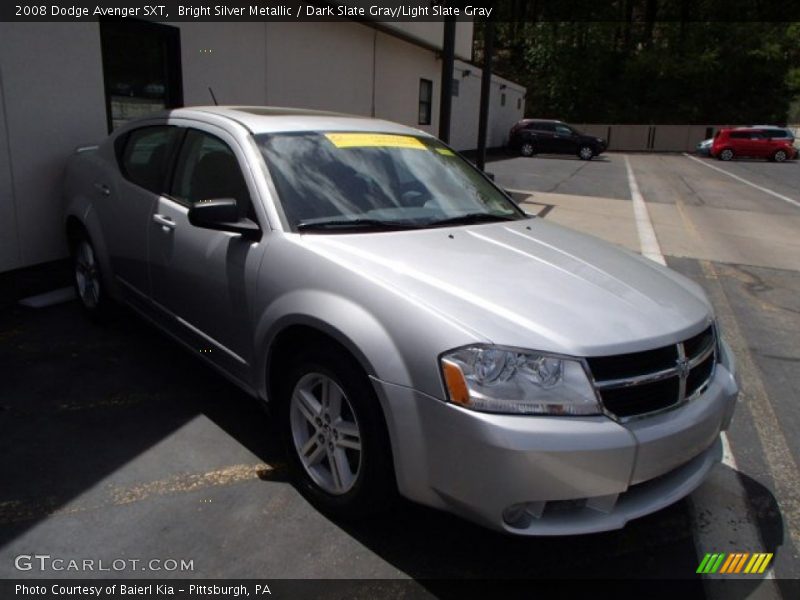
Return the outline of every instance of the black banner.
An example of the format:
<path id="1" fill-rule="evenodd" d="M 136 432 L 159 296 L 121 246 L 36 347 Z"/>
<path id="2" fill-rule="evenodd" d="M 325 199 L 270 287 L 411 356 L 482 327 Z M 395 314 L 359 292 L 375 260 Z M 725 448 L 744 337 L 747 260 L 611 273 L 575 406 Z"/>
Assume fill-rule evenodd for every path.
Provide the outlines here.
<path id="1" fill-rule="evenodd" d="M 710 597 L 743 600 L 749 597 L 763 585 L 776 585 L 784 598 L 800 598 L 800 580 L 765 580 L 760 577 L 741 576 L 722 579 L 635 579 L 629 580 L 580 578 L 578 573 L 577 578 L 568 580 L 501 579 L 497 580 L 444 579 L 438 580 L 350 580 L 346 579 L 324 580 L 255 579 L 237 580 L 196 580 L 176 579 L 170 580 L 56 579 L 0 580 L 0 597 L 4 600 L 31 598 L 50 600 L 96 599 L 111 600 L 181 600 L 259 598 L 303 600 L 308 599 L 361 599 L 396 598 L 406 600 L 441 598 L 451 599 L 486 598 L 518 599 L 534 600 L 552 598 L 591 598 L 595 599 L 638 597 L 650 600 L 663 598 L 687 600 Z"/>
<path id="2" fill-rule="evenodd" d="M 800 21 L 800 3 L 775 0 L 706 0 L 702 2 L 680 2 L 637 0 L 538 0 L 534 2 L 516 2 L 509 0 L 343 0 L 336 1 L 266 0 L 13 0 L 0 3 L 0 21 L 13 22 L 58 21 L 94 21 L 106 18 L 133 18 L 160 21 L 325 21 L 341 19 L 369 20 L 387 22 L 439 22 L 448 17 L 466 21 L 482 21 L 490 18 L 496 21 L 680 21 L 684 22 L 715 21 L 762 21 L 781 22 Z"/>

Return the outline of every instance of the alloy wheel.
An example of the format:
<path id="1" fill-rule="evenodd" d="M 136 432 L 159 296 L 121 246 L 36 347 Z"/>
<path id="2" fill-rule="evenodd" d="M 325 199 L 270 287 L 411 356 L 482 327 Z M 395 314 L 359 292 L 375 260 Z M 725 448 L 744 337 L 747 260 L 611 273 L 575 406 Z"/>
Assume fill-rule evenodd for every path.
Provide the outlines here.
<path id="1" fill-rule="evenodd" d="M 290 423 L 293 446 L 303 467 L 316 485 L 329 494 L 342 495 L 351 490 L 357 481 L 361 469 L 362 457 L 361 431 L 353 408 L 341 387 L 332 378 L 320 373 L 307 373 L 297 382 L 290 398 Z"/>
<path id="2" fill-rule="evenodd" d="M 524 156 L 528 157 L 533 155 L 534 151 L 534 146 L 530 143 L 524 143 L 520 148 L 520 153 Z"/>
<path id="3" fill-rule="evenodd" d="M 728 161 L 732 159 L 734 154 L 732 150 L 730 149 L 725 149 L 720 153 L 720 158 L 724 161 Z"/>
<path id="4" fill-rule="evenodd" d="M 588 146 L 582 146 L 579 151 L 579 157 L 583 160 L 590 160 L 594 155 L 592 148 Z"/>
<path id="5" fill-rule="evenodd" d="M 79 298 L 86 308 L 93 309 L 98 306 L 100 299 L 100 282 L 98 266 L 92 246 L 88 241 L 82 240 L 79 244 L 76 250 L 75 261 L 75 277 Z"/>
<path id="6" fill-rule="evenodd" d="M 785 151 L 781 150 L 778 150 L 774 155 L 774 160 L 777 162 L 783 162 L 787 159 L 787 155 Z"/>

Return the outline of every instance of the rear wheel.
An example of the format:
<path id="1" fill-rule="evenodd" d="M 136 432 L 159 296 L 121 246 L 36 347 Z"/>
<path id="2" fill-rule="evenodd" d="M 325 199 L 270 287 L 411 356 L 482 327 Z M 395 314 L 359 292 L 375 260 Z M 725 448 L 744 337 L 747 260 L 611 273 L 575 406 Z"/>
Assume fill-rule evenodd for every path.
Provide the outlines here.
<path id="1" fill-rule="evenodd" d="M 776 162 L 783 162 L 787 160 L 788 156 L 787 152 L 784 150 L 778 150 L 772 155 L 772 160 Z"/>
<path id="2" fill-rule="evenodd" d="M 527 157 L 533 156 L 535 153 L 535 148 L 531 142 L 523 142 L 519 150 L 521 155 Z"/>
<path id="3" fill-rule="evenodd" d="M 324 346 L 303 352 L 294 357 L 279 400 L 281 425 L 284 433 L 289 461 L 296 485 L 307 498 L 321 509 L 336 516 L 348 518 L 370 514 L 387 507 L 394 494 L 394 474 L 385 422 L 376 395 L 363 371 L 338 348 Z"/>
<path id="4" fill-rule="evenodd" d="M 731 148 L 726 148 L 721 151 L 719 155 L 719 159 L 723 161 L 729 161 L 733 159 L 734 157 L 734 152 Z"/>
<path id="5" fill-rule="evenodd" d="M 84 311 L 91 317 L 95 319 L 100 319 L 108 315 L 110 302 L 103 284 L 101 272 L 93 244 L 85 232 L 77 238 L 73 246 L 73 281 L 77 297 Z"/>
<path id="6" fill-rule="evenodd" d="M 595 155 L 594 149 L 591 146 L 585 145 L 578 148 L 578 157 L 582 160 L 591 160 Z"/>

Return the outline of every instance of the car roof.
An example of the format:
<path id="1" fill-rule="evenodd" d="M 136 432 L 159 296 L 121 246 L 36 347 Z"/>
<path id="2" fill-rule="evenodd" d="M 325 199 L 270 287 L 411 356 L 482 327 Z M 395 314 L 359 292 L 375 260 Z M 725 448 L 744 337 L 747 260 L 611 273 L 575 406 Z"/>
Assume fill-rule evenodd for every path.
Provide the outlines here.
<path id="1" fill-rule="evenodd" d="M 741 126 L 724 128 L 731 131 L 755 131 L 772 130 L 787 131 L 791 131 L 788 127 L 784 127 L 773 125 L 751 125 L 747 126 Z"/>
<path id="2" fill-rule="evenodd" d="M 166 115 L 173 118 L 178 117 L 203 119 L 204 115 L 214 115 L 234 121 L 245 127 L 254 134 L 295 131 L 370 131 L 432 137 L 429 133 L 393 122 L 385 120 L 333 112 L 294 108 L 257 106 L 194 106 L 169 110 Z"/>
<path id="3" fill-rule="evenodd" d="M 723 128 L 719 131 L 724 132 L 759 132 L 763 130 L 763 128 L 743 127 L 730 127 L 726 128 Z"/>

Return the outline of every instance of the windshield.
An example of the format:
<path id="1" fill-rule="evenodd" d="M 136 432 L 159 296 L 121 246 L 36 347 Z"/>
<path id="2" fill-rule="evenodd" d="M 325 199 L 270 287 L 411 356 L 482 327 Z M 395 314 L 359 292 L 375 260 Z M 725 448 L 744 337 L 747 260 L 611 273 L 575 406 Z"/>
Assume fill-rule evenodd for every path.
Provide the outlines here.
<path id="1" fill-rule="evenodd" d="M 438 141 L 428 138 L 402 135 L 358 132 L 303 132 L 256 135 L 255 140 L 264 157 L 277 191 L 286 218 L 293 231 L 329 231 L 421 228 L 528 218 L 508 198 L 471 165 Z"/>

